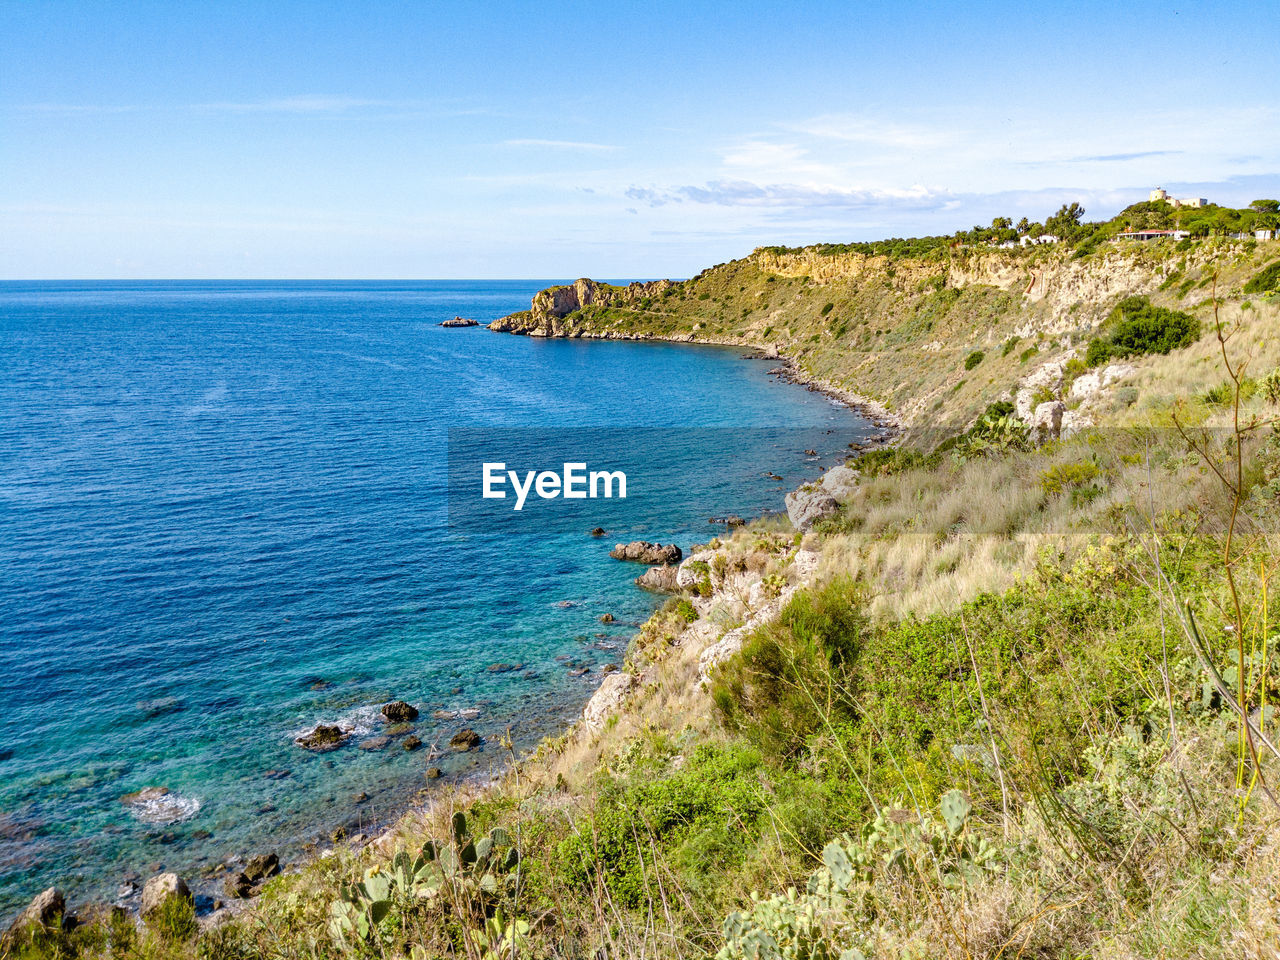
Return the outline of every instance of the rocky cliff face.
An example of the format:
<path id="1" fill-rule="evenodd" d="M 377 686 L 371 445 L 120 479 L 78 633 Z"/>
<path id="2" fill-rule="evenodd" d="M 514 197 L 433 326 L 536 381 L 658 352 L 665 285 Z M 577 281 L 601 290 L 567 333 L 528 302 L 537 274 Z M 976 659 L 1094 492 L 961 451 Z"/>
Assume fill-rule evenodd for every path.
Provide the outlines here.
<path id="1" fill-rule="evenodd" d="M 496 331 L 548 337 L 571 337 L 584 335 L 580 325 L 564 322 L 566 318 L 588 306 L 629 306 L 646 298 L 659 295 L 673 285 L 671 280 L 634 282 L 623 288 L 600 283 L 587 278 L 580 278 L 570 285 L 549 288 L 536 294 L 532 301 L 530 310 L 509 315 L 491 323 L 488 328 Z"/>

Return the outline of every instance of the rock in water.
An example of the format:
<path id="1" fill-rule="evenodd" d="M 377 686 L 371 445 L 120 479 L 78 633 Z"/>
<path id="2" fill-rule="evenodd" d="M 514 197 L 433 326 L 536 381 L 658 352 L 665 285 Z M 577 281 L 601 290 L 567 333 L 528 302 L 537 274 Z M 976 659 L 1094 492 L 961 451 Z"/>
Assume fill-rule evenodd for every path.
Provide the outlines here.
<path id="1" fill-rule="evenodd" d="M 413 751 L 418 749 L 421 747 L 422 743 L 421 739 L 415 735 L 411 735 L 406 737 L 402 744 L 404 750 L 409 751 Z"/>
<path id="2" fill-rule="evenodd" d="M 389 721 L 395 723 L 409 722 L 416 720 L 419 714 L 418 710 L 403 700 L 397 700 L 384 705 L 381 710 L 383 716 Z"/>
<path id="3" fill-rule="evenodd" d="M 322 724 L 316 726 L 311 732 L 295 739 L 295 743 L 302 748 L 318 752 L 325 752 L 336 749 L 347 739 L 348 734 L 336 725 L 326 725 Z"/>
<path id="4" fill-rule="evenodd" d="M 141 897 L 140 913 L 145 918 L 163 905 L 172 897 L 177 897 L 191 901 L 192 895 L 187 885 L 176 873 L 169 872 L 156 875 L 146 882 Z"/>
<path id="5" fill-rule="evenodd" d="M 601 527 L 595 527 L 590 532 L 591 537 L 603 537 L 606 533 L 605 529 Z"/>
<path id="6" fill-rule="evenodd" d="M 33 926 L 37 926 L 49 928 L 59 924 L 65 911 L 65 900 L 61 892 L 56 887 L 50 887 L 37 895 L 8 928 L 12 934 Z"/>
<path id="7" fill-rule="evenodd" d="M 610 556 L 615 559 L 654 565 L 679 563 L 682 558 L 682 550 L 674 544 L 666 545 L 644 541 L 634 541 L 628 544 L 617 544 L 610 552 Z"/>
<path id="8" fill-rule="evenodd" d="M 450 741 L 450 746 L 455 750 L 461 752 L 466 752 L 478 746 L 483 742 L 483 738 L 473 730 L 468 728 L 462 730 L 453 736 Z"/>
<path id="9" fill-rule="evenodd" d="M 363 741 L 358 745 L 359 749 L 367 751 L 379 751 L 384 749 L 390 744 L 390 737 L 386 736 L 376 736 Z"/>
<path id="10" fill-rule="evenodd" d="M 279 872 L 279 862 L 278 855 L 274 852 L 255 856 L 249 860 L 243 872 L 245 877 L 251 882 L 256 883 L 272 876 Z"/>
<path id="11" fill-rule="evenodd" d="M 428 768 L 425 773 L 426 778 L 432 780 L 440 778 L 443 774 L 441 767 L 433 766 Z"/>
<path id="12" fill-rule="evenodd" d="M 678 567 L 664 565 L 652 567 L 645 573 L 635 579 L 635 583 L 643 589 L 658 592 L 674 592 L 678 589 L 677 582 Z"/>

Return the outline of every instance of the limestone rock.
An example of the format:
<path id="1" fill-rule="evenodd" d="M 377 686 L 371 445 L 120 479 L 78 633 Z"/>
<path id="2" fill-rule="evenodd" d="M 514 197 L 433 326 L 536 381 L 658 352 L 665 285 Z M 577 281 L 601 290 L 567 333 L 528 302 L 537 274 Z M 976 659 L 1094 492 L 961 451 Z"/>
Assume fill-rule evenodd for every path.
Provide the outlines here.
<path id="1" fill-rule="evenodd" d="M 1064 403 L 1060 401 L 1046 401 L 1037 405 L 1029 421 L 1033 443 L 1042 444 L 1060 437 L 1063 418 L 1066 408 Z"/>
<path id="2" fill-rule="evenodd" d="M 165 872 L 152 877 L 145 883 L 141 897 L 140 914 L 145 918 L 173 897 L 191 900 L 192 896 L 187 884 L 174 872 Z"/>
<path id="3" fill-rule="evenodd" d="M 792 570 L 797 578 L 802 581 L 807 582 L 816 574 L 820 558 L 820 554 L 816 551 L 805 549 L 799 549 L 792 559 Z"/>
<path id="4" fill-rule="evenodd" d="M 702 575 L 691 566 L 696 563 L 709 563 L 715 554 L 714 551 L 704 550 L 696 552 L 682 562 L 676 572 L 676 587 L 683 589 L 691 588 L 697 584 Z"/>
<path id="5" fill-rule="evenodd" d="M 785 500 L 788 516 L 792 524 L 797 530 L 806 531 L 819 521 L 837 515 L 840 509 L 839 504 L 821 485 L 802 487 L 787 494 Z"/>
<path id="6" fill-rule="evenodd" d="M 673 544 L 666 545 L 644 541 L 634 541 L 628 544 L 617 544 L 610 552 L 610 556 L 616 559 L 653 565 L 679 563 L 683 554 L 679 547 Z"/>
<path id="7" fill-rule="evenodd" d="M 62 893 L 55 887 L 50 887 L 37 895 L 9 927 L 10 932 L 16 932 L 31 926 L 51 927 L 60 922 L 65 910 L 65 900 Z"/>
<path id="8" fill-rule="evenodd" d="M 827 471 L 822 477 L 820 482 L 821 488 L 834 498 L 846 497 L 854 491 L 858 483 L 859 477 L 858 471 L 845 465 L 838 465 Z"/>
<path id="9" fill-rule="evenodd" d="M 1084 410 L 1068 410 L 1063 413 L 1060 425 L 1059 434 L 1063 440 L 1095 425 L 1093 420 Z"/>
<path id="10" fill-rule="evenodd" d="M 635 578 L 635 583 L 644 589 L 656 592 L 675 592 L 678 588 L 677 584 L 678 568 L 668 565 L 652 567 L 639 577 Z"/>
<path id="11" fill-rule="evenodd" d="M 622 672 L 609 673 L 583 709 L 583 722 L 588 729 L 598 729 L 602 727 L 609 716 L 617 711 L 626 697 L 636 685 L 636 678 L 630 674 Z"/>
<path id="12" fill-rule="evenodd" d="M 704 650 L 699 659 L 699 674 L 701 683 L 708 682 L 713 669 L 740 651 L 746 637 L 756 629 L 775 618 L 795 594 L 798 588 L 794 585 L 784 588 L 778 596 L 761 607 L 742 625 L 726 633 L 715 643 Z"/>

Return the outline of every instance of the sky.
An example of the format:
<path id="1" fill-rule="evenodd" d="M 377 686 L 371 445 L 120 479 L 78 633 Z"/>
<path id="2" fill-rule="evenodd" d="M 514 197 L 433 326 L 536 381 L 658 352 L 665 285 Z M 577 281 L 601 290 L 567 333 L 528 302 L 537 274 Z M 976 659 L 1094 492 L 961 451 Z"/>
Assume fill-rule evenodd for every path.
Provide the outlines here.
<path id="1" fill-rule="evenodd" d="M 1081 202 L 1089 219 L 1109 217 L 1156 187 L 1233 206 L 1280 195 L 1280 0 L 1245 2 L 880 2 L 570 3 L 276 0 L 257 3 L 0 0 L 0 278 L 394 278 L 683 277 L 761 246 L 951 233 L 1003 215 L 1041 220 L 1064 202 Z"/>

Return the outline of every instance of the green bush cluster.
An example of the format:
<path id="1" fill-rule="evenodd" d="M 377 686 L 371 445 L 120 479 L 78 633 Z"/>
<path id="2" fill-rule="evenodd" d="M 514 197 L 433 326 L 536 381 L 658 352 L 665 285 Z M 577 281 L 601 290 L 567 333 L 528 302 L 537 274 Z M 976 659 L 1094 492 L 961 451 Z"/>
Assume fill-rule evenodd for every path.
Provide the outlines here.
<path id="1" fill-rule="evenodd" d="M 1280 291 L 1280 259 L 1266 267 L 1246 283 L 1242 291 L 1247 294 L 1265 294 Z"/>
<path id="2" fill-rule="evenodd" d="M 1167 354 L 1171 351 L 1194 343 L 1200 337 L 1200 321 L 1184 312 L 1153 306 L 1147 298 L 1142 296 L 1131 296 L 1121 301 L 1110 315 L 1107 333 L 1091 341 L 1086 354 L 1086 364 L 1096 366 L 1112 358 L 1124 358 L 1153 353 Z"/>
<path id="3" fill-rule="evenodd" d="M 982 363 L 985 358 L 984 352 L 979 350 L 970 353 L 965 357 L 964 364 L 965 371 L 970 371 Z"/>
<path id="4" fill-rule="evenodd" d="M 1085 486 L 1100 476 L 1100 471 L 1095 463 L 1087 462 L 1056 464 L 1040 473 L 1040 482 L 1042 489 L 1047 496 L 1057 495 L 1064 491 Z"/>

